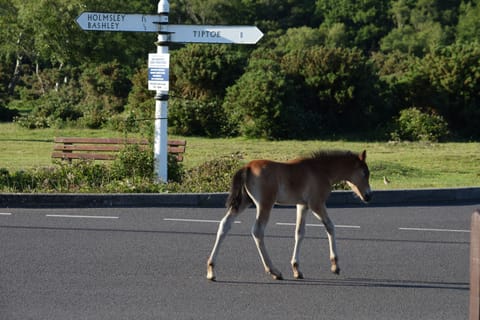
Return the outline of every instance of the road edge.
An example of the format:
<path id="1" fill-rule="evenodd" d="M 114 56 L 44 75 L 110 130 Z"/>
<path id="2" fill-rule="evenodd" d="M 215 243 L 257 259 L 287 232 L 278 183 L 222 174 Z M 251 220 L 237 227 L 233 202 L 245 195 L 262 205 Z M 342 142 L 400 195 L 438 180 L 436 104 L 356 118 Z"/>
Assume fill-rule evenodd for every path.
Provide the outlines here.
<path id="1" fill-rule="evenodd" d="M 0 198 L 0 208 L 85 208 L 108 207 L 224 207 L 227 193 L 189 193 L 141 194 L 88 194 L 74 193 L 48 194 L 34 193 L 30 194 L 20 193 L 1 193 Z M 466 187 L 464 188 L 442 189 L 417 189 L 395 190 L 381 190 L 373 192 L 373 200 L 368 204 L 372 206 L 425 205 L 432 205 L 468 203 L 480 203 L 480 187 Z M 358 206 L 363 205 L 361 201 L 353 195 L 352 191 L 333 191 L 327 202 L 327 206 Z"/>

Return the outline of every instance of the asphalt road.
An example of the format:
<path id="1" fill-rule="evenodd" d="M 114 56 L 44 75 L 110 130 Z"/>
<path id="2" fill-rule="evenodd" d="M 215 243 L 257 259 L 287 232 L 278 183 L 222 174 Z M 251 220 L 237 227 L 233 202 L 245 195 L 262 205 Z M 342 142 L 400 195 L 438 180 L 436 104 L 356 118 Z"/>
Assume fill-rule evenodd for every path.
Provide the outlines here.
<path id="1" fill-rule="evenodd" d="M 224 209 L 167 208 L 60 209 L 0 209 L 0 320 L 46 319 L 301 319 L 466 319 L 468 315 L 469 283 L 469 240 L 470 217 L 476 206 L 459 204 L 454 206 L 335 208 L 328 211 L 337 226 L 338 248 L 342 272 L 338 277 L 329 272 L 328 245 L 324 229 L 310 214 L 308 220 L 307 235 L 302 247 L 301 266 L 305 280 L 293 280 L 289 263 L 293 246 L 294 208 L 275 208 L 267 230 L 266 246 L 275 265 L 284 273 L 285 281 L 274 281 L 264 273 L 253 241 L 249 233 L 255 212 L 252 208 L 242 214 L 224 243 L 217 262 L 217 283 L 205 279 L 206 260 L 213 244 L 219 219 L 224 215 Z"/>

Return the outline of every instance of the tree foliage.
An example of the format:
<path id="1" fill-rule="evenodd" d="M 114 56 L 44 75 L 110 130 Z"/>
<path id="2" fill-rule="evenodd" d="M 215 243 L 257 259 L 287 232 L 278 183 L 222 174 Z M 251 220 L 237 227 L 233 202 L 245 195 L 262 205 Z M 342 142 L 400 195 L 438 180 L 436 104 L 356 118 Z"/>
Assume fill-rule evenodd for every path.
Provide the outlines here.
<path id="1" fill-rule="evenodd" d="M 169 125 L 171 132 L 186 135 L 245 135 L 272 139 L 321 137 L 342 133 L 364 134 L 373 132 L 380 138 L 390 136 L 389 127 L 403 110 L 414 107 L 425 112 L 442 116 L 455 138 L 479 139 L 479 49 L 479 0 L 334 0 L 180 0 L 171 2 L 170 23 L 189 24 L 256 25 L 266 34 L 256 46 L 224 45 L 171 45 Z M 106 125 L 123 130 L 141 131 L 151 134 L 154 115 L 153 93 L 147 90 L 146 56 L 155 50 L 155 35 L 151 33 L 105 32 L 84 32 L 76 25 L 75 20 L 82 11 L 155 13 L 158 1 L 42 0 L 38 1 L 0 0 L 0 120 L 7 121 L 20 114 L 16 121 L 27 127 L 78 125 L 97 127 Z"/>
<path id="2" fill-rule="evenodd" d="M 230 125 L 235 132 L 249 137 L 278 138 L 284 138 L 293 134 L 295 129 L 289 125 L 289 120 L 295 117 L 288 100 L 290 86 L 287 78 L 278 61 L 261 56 L 251 60 L 247 70 L 234 86 L 230 87 L 224 102 L 224 107 L 228 115 Z"/>
<path id="3" fill-rule="evenodd" d="M 339 24 L 344 26 L 348 42 L 354 46 L 368 50 L 374 50 L 378 49 L 378 41 L 383 38 L 390 28 L 392 23 L 388 16 L 388 11 L 391 0 L 368 0 L 364 1 L 346 0 L 316 0 L 316 13 L 321 16 L 324 24 L 331 27 Z"/>
<path id="4" fill-rule="evenodd" d="M 213 45 L 208 44 L 204 45 L 190 44 L 176 51 L 171 61 L 172 83 L 176 95 L 191 99 L 207 100 L 216 97 L 223 97 L 225 93 L 226 88 L 234 83 L 236 79 L 241 76 L 246 59 L 241 51 L 235 50 L 230 46 L 217 44 Z"/>

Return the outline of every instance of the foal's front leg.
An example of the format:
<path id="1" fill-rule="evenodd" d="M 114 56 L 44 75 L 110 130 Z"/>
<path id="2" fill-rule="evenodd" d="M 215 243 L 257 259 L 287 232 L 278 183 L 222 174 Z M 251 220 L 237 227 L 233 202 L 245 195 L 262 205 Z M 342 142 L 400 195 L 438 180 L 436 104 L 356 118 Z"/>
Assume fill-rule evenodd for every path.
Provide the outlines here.
<path id="1" fill-rule="evenodd" d="M 304 237 L 305 233 L 305 217 L 308 207 L 305 205 L 298 204 L 297 207 L 296 228 L 295 231 L 295 242 L 294 249 L 291 262 L 294 278 L 299 279 L 303 279 L 303 275 L 299 268 L 299 261 L 300 245 Z"/>
<path id="2" fill-rule="evenodd" d="M 336 274 L 340 274 L 340 269 L 338 266 L 338 257 L 336 247 L 335 228 L 333 223 L 327 214 L 326 207 L 323 205 L 313 211 L 314 215 L 323 222 L 324 226 L 325 226 L 329 243 L 330 256 L 331 266 L 331 271 Z"/>
<path id="3" fill-rule="evenodd" d="M 331 271 L 336 274 L 338 275 L 340 273 L 340 269 L 338 266 L 338 259 L 336 247 L 335 229 L 333 223 L 328 216 L 327 216 L 325 220 L 323 221 L 326 229 L 327 231 L 327 235 L 329 242 L 330 255 L 331 267 Z"/>

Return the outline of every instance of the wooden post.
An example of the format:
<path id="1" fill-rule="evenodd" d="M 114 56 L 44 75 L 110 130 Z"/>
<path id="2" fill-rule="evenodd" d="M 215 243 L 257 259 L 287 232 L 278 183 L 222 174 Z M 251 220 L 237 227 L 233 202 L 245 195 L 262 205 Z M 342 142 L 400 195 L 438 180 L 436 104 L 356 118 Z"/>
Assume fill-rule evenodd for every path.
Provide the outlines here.
<path id="1" fill-rule="evenodd" d="M 470 313 L 470 320 L 480 320 L 480 211 L 477 210 L 472 214 L 471 225 L 470 257 L 470 305 L 469 309 Z"/>

